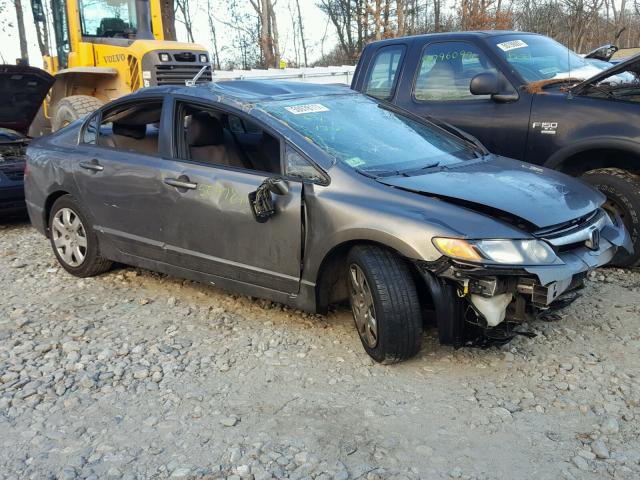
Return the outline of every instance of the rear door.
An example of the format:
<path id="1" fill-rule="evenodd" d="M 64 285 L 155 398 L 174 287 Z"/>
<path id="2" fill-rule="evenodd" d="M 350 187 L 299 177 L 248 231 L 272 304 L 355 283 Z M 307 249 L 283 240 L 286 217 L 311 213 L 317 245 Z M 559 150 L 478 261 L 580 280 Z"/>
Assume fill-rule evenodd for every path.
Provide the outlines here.
<path id="1" fill-rule="evenodd" d="M 392 102 L 401 107 L 420 115 L 433 117 L 451 124 L 477 137 L 491 152 L 519 159 L 524 158 L 530 109 L 531 97 L 521 91 L 518 100 L 506 103 L 499 103 L 486 96 L 479 96 L 471 94 L 469 87 L 471 79 L 477 74 L 485 72 L 494 72 L 499 73 L 494 60 L 478 43 L 465 40 L 432 41 L 424 45 L 417 42 L 413 45 L 403 74 Z"/>
<path id="2" fill-rule="evenodd" d="M 289 192 L 285 195 L 273 195 L 276 213 L 264 223 L 256 222 L 249 204 L 249 194 L 255 191 L 268 177 L 279 176 L 280 171 L 260 171 L 256 156 L 250 160 L 253 168 L 218 164 L 213 156 L 195 161 L 191 160 L 184 137 L 176 139 L 175 167 L 179 179 L 189 183 L 189 188 L 167 185 L 162 185 L 169 198 L 164 227 L 168 258 L 171 263 L 229 279 L 292 294 L 298 293 L 301 267 L 302 225 L 302 183 L 293 181 L 288 182 Z M 229 112 L 218 106 L 205 105 L 197 106 L 205 111 L 210 108 L 215 115 L 223 115 L 226 144 L 216 144 L 230 150 L 236 148 L 244 140 L 237 130 L 235 141 L 229 129 L 239 126 L 238 119 L 247 120 L 238 112 Z M 276 139 L 274 155 L 280 160 L 282 146 L 274 132 L 268 132 L 264 126 L 244 121 L 244 125 L 251 136 L 271 135 Z M 184 102 L 176 105 L 174 134 L 178 137 L 184 135 L 185 115 L 181 114 Z M 262 148 L 270 143 L 261 140 Z"/>
<path id="3" fill-rule="evenodd" d="M 164 109 L 162 98 L 119 103 L 116 107 L 94 114 L 81 134 L 80 146 L 86 158 L 75 166 L 74 176 L 80 192 L 82 204 L 92 213 L 96 230 L 123 252 L 137 256 L 161 260 L 163 256 L 164 233 L 162 229 L 165 214 L 170 205 L 171 199 L 163 182 L 164 178 L 176 176 L 172 162 L 162 157 L 159 152 L 159 122 L 148 123 L 143 139 L 124 135 L 114 135 L 113 124 L 109 117 L 114 116 L 122 121 L 129 121 L 123 113 L 131 106 L 138 107 L 147 102 L 150 112 L 153 108 Z M 150 120 L 155 120 L 155 114 L 151 114 Z"/>

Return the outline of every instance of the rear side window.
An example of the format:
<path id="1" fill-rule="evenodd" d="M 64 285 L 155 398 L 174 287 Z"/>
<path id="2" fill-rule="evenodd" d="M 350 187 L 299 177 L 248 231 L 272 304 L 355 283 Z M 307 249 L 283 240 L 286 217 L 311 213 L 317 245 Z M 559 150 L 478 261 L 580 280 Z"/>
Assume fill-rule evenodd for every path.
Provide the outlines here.
<path id="1" fill-rule="evenodd" d="M 466 42 L 459 42 L 443 42 L 431 44 L 424 48 L 414 88 L 414 96 L 416 100 L 425 101 L 450 101 L 473 100 L 487 100 L 489 96 L 479 96 L 471 94 L 469 87 L 472 78 L 477 74 L 491 71 L 496 72 L 495 68 L 483 52 L 473 45 Z"/>
<path id="2" fill-rule="evenodd" d="M 159 125 L 162 109 L 162 100 L 138 101 L 118 105 L 102 112 L 102 116 L 96 113 L 88 122 L 82 136 L 82 142 L 84 143 L 147 155 L 157 155 L 159 142 Z"/>
<path id="3" fill-rule="evenodd" d="M 402 60 L 405 52 L 405 46 L 401 45 L 392 45 L 379 49 L 374 58 L 365 87 L 366 94 L 382 100 L 387 100 L 391 99 L 394 93 Z"/>

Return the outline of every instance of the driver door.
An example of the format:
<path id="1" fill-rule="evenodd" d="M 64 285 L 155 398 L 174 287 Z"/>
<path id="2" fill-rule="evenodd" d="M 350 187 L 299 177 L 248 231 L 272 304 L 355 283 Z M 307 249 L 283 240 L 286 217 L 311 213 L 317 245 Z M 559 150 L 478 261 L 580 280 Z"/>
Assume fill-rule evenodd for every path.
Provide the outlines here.
<path id="1" fill-rule="evenodd" d="M 218 163 L 220 149 L 237 149 L 241 140 L 238 134 L 229 131 L 231 125 L 237 125 L 235 121 L 229 122 L 229 112 L 210 109 L 214 116 L 226 119 L 220 139 L 214 139 L 215 135 L 201 135 L 201 138 L 211 138 L 211 156 L 201 155 L 192 160 L 186 139 L 185 122 L 198 108 L 191 106 L 189 111 L 182 108 L 185 104 L 179 103 L 176 108 L 176 120 L 178 124 L 174 130 L 178 136 L 174 164 L 179 171 L 178 178 L 189 184 L 190 189 L 165 184 L 164 188 L 171 201 L 164 225 L 169 261 L 175 265 L 237 281 L 292 294 L 298 293 L 301 267 L 302 228 L 301 211 L 302 184 L 297 182 L 288 182 L 289 190 L 285 195 L 272 195 L 276 213 L 264 223 L 257 222 L 250 207 L 249 194 L 256 191 L 267 178 L 279 175 L 280 156 L 282 148 L 277 138 L 274 142 L 262 142 L 262 146 L 272 144 L 274 160 L 270 171 L 258 170 L 260 157 L 253 156 L 241 163 L 233 165 Z M 200 151 L 207 151 L 207 146 L 198 141 Z M 265 131 L 259 135 L 271 135 Z"/>
<path id="2" fill-rule="evenodd" d="M 442 41 L 428 44 L 423 47 L 415 44 L 416 50 L 410 55 L 417 70 L 415 77 L 411 75 L 404 75 L 393 103 L 419 115 L 429 116 L 448 123 L 476 137 L 493 153 L 517 159 L 524 159 L 528 127 L 531 97 L 524 92 L 520 91 L 518 100 L 507 103 L 499 103 L 486 96 L 472 95 L 469 89 L 471 79 L 477 74 L 489 71 L 497 71 L 495 64 L 481 48 L 467 41 Z"/>

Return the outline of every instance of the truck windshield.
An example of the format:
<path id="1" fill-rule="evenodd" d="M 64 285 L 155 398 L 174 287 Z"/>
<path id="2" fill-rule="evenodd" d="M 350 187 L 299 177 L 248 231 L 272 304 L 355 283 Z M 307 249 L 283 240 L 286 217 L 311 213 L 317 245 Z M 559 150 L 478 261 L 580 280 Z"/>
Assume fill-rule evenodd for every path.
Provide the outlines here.
<path id="1" fill-rule="evenodd" d="M 489 39 L 496 54 L 505 59 L 522 77 L 528 83 L 542 80 L 568 78 L 584 80 L 602 71 L 604 67 L 593 63 L 581 57 L 566 47 L 548 37 L 536 35 L 516 34 L 495 36 Z"/>
<path id="2" fill-rule="evenodd" d="M 258 107 L 280 120 L 338 160 L 356 169 L 372 175 L 396 174 L 438 166 L 446 166 L 483 155 L 475 147 L 434 125 L 427 122 L 421 122 L 384 108 L 374 100 L 359 94 L 340 95 L 262 103 Z"/>
<path id="3" fill-rule="evenodd" d="M 136 33 L 136 19 L 135 0 L 80 0 L 80 13 L 82 32 L 84 36 L 121 38 L 126 38 Z"/>

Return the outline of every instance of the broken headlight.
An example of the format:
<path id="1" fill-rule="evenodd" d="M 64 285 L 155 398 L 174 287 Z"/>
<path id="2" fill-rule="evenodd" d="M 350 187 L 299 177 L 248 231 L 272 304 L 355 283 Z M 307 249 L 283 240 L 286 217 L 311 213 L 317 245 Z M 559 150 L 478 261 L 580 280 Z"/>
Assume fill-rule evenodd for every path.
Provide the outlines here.
<path id="1" fill-rule="evenodd" d="M 554 264 L 558 259 L 554 251 L 546 242 L 539 240 L 508 240 L 504 239 L 478 240 L 467 240 L 455 238 L 446 238 L 438 237 L 433 239 L 434 246 L 444 255 L 456 259 L 474 262 L 480 262 L 489 261 L 495 263 L 513 265 L 527 265 Z"/>

